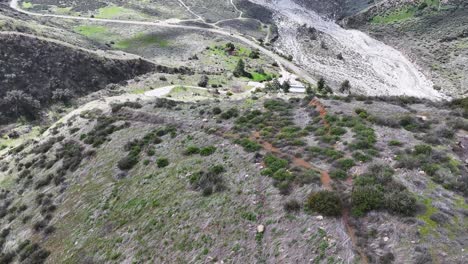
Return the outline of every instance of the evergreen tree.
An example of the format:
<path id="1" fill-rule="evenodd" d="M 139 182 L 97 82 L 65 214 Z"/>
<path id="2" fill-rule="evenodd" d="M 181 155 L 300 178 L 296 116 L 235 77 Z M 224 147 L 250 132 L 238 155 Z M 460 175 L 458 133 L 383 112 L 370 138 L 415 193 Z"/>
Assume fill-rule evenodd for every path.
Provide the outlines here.
<path id="1" fill-rule="evenodd" d="M 244 61 L 241 59 L 240 59 L 237 64 L 233 73 L 235 77 L 242 77 L 246 76 L 245 65 Z"/>
<path id="2" fill-rule="evenodd" d="M 350 80 L 346 80 L 341 84 L 340 88 L 340 92 L 343 93 L 348 93 L 348 94 L 350 93 L 351 85 L 349 81 Z"/>
<path id="3" fill-rule="evenodd" d="M 286 82 L 285 80 L 281 86 L 282 89 L 284 93 L 289 93 L 291 86 L 289 80 L 286 80 Z"/>

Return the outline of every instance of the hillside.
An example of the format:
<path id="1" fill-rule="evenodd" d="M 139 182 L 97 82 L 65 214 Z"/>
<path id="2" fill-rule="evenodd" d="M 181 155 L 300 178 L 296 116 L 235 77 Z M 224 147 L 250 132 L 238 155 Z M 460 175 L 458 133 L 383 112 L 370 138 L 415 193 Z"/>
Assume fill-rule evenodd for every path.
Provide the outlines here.
<path id="1" fill-rule="evenodd" d="M 185 0 L 125 1 L 13 0 L 0 3 L 0 263 L 328 263 L 392 263 L 439 264 L 465 263 L 468 256 L 468 99 L 464 98 L 463 66 L 468 56 L 463 48 L 466 7 L 461 0 L 439 5 L 439 1 L 257 0 Z"/>

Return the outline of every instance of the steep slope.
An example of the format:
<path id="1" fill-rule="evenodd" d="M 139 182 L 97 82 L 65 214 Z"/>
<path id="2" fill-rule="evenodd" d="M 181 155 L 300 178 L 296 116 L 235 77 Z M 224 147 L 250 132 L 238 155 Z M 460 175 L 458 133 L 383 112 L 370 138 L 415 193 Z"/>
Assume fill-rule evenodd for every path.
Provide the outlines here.
<path id="1" fill-rule="evenodd" d="M 54 95 L 60 93 L 69 99 L 75 96 L 82 95 L 104 88 L 108 83 L 117 83 L 151 71 L 155 69 L 155 65 L 140 58 L 132 57 L 126 59 L 122 56 L 101 56 L 94 52 L 85 50 L 63 43 L 49 39 L 40 38 L 35 36 L 13 32 L 0 32 L 0 44 L 3 48 L 0 52 L 0 84 L 2 88 L 0 92 L 0 97 L 5 98 L 10 91 L 18 90 L 32 96 L 38 101 L 46 104 L 52 101 Z M 9 102 L 3 101 L 0 108 L 3 113 L 9 113 L 11 106 Z"/>
<path id="2" fill-rule="evenodd" d="M 241 262 L 314 262 L 425 263 L 442 259 L 444 263 L 460 263 L 467 254 L 462 251 L 466 238 L 466 198 L 467 169 L 459 163 L 466 150 L 455 151 L 451 148 L 464 134 L 437 136 L 444 127 L 466 128 L 466 120 L 460 120 L 447 106 L 383 98 L 375 104 L 349 98 L 344 101 L 306 98 L 284 100 L 259 93 L 254 97 L 240 101 L 211 100 L 194 103 L 184 103 L 138 95 L 116 97 L 92 102 L 69 114 L 43 134 L 36 142 L 30 141 L 2 156 L 0 167 L 2 244 L 2 264 L 10 261 L 63 262 L 78 263 L 83 262 L 113 263 L 130 262 L 183 262 L 204 263 L 208 261 Z M 330 201 L 317 210 L 310 196 L 328 189 L 342 200 L 337 205 Z M 357 199 L 361 195 L 372 195 L 372 200 Z M 416 117 L 433 113 L 426 121 Z M 391 123 L 392 119 L 414 121 L 404 122 Z M 213 99 L 224 99 L 222 95 L 213 94 Z M 427 161 L 437 165 L 427 167 Z"/>

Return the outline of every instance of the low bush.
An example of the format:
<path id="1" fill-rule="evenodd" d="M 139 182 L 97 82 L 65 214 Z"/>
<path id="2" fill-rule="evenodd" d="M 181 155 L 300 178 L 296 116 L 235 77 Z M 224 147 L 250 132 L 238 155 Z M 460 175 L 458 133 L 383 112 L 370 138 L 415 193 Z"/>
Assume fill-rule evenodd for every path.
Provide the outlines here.
<path id="1" fill-rule="evenodd" d="M 118 168 L 122 170 L 127 171 L 133 168 L 138 162 L 138 157 L 134 155 L 130 155 L 130 154 L 121 159 L 118 163 Z"/>
<path id="2" fill-rule="evenodd" d="M 403 146 L 403 143 L 397 140 L 390 140 L 388 143 L 389 146 L 399 146 L 397 147 Z"/>
<path id="3" fill-rule="evenodd" d="M 352 193 L 351 197 L 352 201 L 352 211 L 353 215 L 357 216 L 361 216 L 368 212 L 372 210 L 380 209 L 383 202 L 383 193 L 381 185 L 369 185 L 367 186 L 355 186 Z"/>
<path id="4" fill-rule="evenodd" d="M 339 169 L 334 169 L 336 170 L 331 170 L 329 173 L 330 177 L 333 179 L 338 179 L 343 180 L 347 178 L 347 176 L 348 176 L 346 171 Z"/>
<path id="5" fill-rule="evenodd" d="M 222 111 L 219 107 L 215 107 L 212 109 L 212 113 L 215 115 L 218 115 L 222 113 Z"/>
<path id="6" fill-rule="evenodd" d="M 283 205 L 284 210 L 289 213 L 296 212 L 300 211 L 301 207 L 301 204 L 296 199 L 293 199 L 286 201 Z"/>
<path id="7" fill-rule="evenodd" d="M 362 162 L 367 162 L 373 159 L 372 158 L 372 157 L 368 155 L 367 155 L 360 151 L 357 151 L 352 154 L 352 155 L 354 159 L 354 160 Z"/>
<path id="8" fill-rule="evenodd" d="M 288 161 L 280 158 L 278 158 L 272 154 L 267 154 L 264 159 L 264 160 L 266 167 L 267 168 L 262 171 L 262 174 L 266 175 L 273 176 L 274 173 L 281 169 L 286 169 L 289 163 Z"/>
<path id="9" fill-rule="evenodd" d="M 202 171 L 197 172 L 192 174 L 189 179 L 191 187 L 196 190 L 201 190 L 204 196 L 212 195 L 212 193 L 221 191 L 225 189 L 224 180 L 221 174 L 225 172 L 225 168 L 221 165 L 214 165 L 208 169 L 208 172 Z"/>
<path id="10" fill-rule="evenodd" d="M 201 148 L 199 153 L 200 153 L 201 156 L 209 156 L 215 153 L 217 149 L 216 147 L 212 146 L 208 146 Z"/>
<path id="11" fill-rule="evenodd" d="M 315 212 L 322 214 L 326 216 L 340 216 L 342 212 L 342 203 L 340 198 L 335 192 L 329 191 L 318 191 L 320 192 L 313 193 L 308 196 L 306 204 L 307 208 Z"/>
<path id="12" fill-rule="evenodd" d="M 251 140 L 246 138 L 241 138 L 243 139 L 236 140 L 235 144 L 236 143 L 242 146 L 243 147 L 245 151 L 250 152 L 255 152 L 261 149 L 262 146 L 259 144 Z"/>
<path id="13" fill-rule="evenodd" d="M 200 148 L 195 146 L 189 146 L 184 152 L 183 154 L 186 155 L 190 155 L 199 154 L 200 152 Z"/>
<path id="14" fill-rule="evenodd" d="M 335 162 L 336 167 L 345 171 L 347 171 L 354 166 L 355 166 L 355 163 L 353 159 L 345 158 L 341 159 L 340 159 Z"/>
<path id="15" fill-rule="evenodd" d="M 157 163 L 158 168 L 163 168 L 168 166 L 169 164 L 169 160 L 166 158 L 160 158 L 156 160 L 156 165 Z"/>
<path id="16" fill-rule="evenodd" d="M 355 108 L 355 113 L 360 117 L 364 119 L 367 119 L 369 115 L 366 110 L 365 110 L 361 108 L 357 108 L 356 110 Z"/>
<path id="17" fill-rule="evenodd" d="M 68 140 L 70 141 L 63 142 L 60 147 L 57 151 L 56 155 L 58 159 L 63 159 L 62 164 L 62 168 L 65 170 L 75 171 L 81 163 L 81 162 L 85 157 L 85 153 L 83 153 L 84 148 L 80 143 L 73 140 Z"/>
<path id="18" fill-rule="evenodd" d="M 126 107 L 128 108 L 139 109 L 143 107 L 139 102 L 128 102 L 130 101 L 122 103 L 117 103 L 111 104 L 111 110 L 114 114 L 115 113 L 119 111 L 123 108 Z"/>
<path id="19" fill-rule="evenodd" d="M 420 118 L 417 118 L 413 116 L 409 115 L 405 115 L 401 117 L 399 122 L 402 127 L 407 130 L 413 132 L 421 132 L 426 130 L 430 128 L 430 124 Z"/>
<path id="20" fill-rule="evenodd" d="M 412 216 L 416 213 L 417 207 L 416 199 L 409 191 L 406 190 L 402 191 L 397 191 L 389 192 L 385 193 L 384 198 L 384 208 L 394 213 L 399 214 L 406 216 Z"/>
<path id="21" fill-rule="evenodd" d="M 221 113 L 220 117 L 223 119 L 227 120 L 233 118 L 235 118 L 239 116 L 239 110 L 236 108 L 231 108 L 226 111 L 222 113 Z"/>

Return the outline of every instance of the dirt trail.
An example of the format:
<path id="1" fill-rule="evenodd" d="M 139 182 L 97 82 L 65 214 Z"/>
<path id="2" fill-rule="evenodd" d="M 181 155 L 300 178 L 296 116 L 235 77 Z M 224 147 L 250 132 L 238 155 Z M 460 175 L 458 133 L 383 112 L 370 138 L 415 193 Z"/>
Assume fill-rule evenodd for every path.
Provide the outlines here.
<path id="1" fill-rule="evenodd" d="M 361 260 L 361 263 L 367 264 L 368 260 L 366 255 L 362 249 L 357 245 L 357 240 L 354 228 L 350 225 L 349 220 L 349 216 L 350 212 L 349 208 L 344 208 L 342 215 L 342 221 L 346 231 L 351 240 L 354 247 L 360 256 Z M 326 119 L 327 111 L 324 105 L 315 97 L 308 105 L 315 107 L 319 113 L 319 114 L 323 121 L 324 125 L 327 129 L 329 135 L 330 131 L 330 124 Z M 327 171 L 322 171 L 321 176 L 322 185 L 328 190 L 332 190 L 330 183 L 331 179 Z M 348 184 L 352 185 L 353 181 L 351 175 L 346 181 Z"/>
<path id="2" fill-rule="evenodd" d="M 208 32 L 229 37 L 234 38 L 253 48 L 257 49 L 265 55 L 275 60 L 278 64 L 286 67 L 306 81 L 312 84 L 316 83 L 315 78 L 311 76 L 308 72 L 299 67 L 295 64 L 280 56 L 274 52 L 260 45 L 256 42 L 241 35 L 226 31 L 218 27 L 212 28 L 208 28 L 175 24 L 170 23 L 166 21 L 160 21 L 154 22 L 146 21 L 130 20 L 108 19 L 73 16 L 65 15 L 45 14 L 37 13 L 24 10 L 18 5 L 18 0 L 11 0 L 9 6 L 13 9 L 21 13 L 33 16 L 45 18 L 70 19 L 75 20 L 95 22 L 106 23 L 111 23 L 133 25 L 139 25 L 160 27 L 167 28 L 172 28 L 194 30 Z M 204 23 L 208 25 L 213 26 L 212 24 Z"/>

